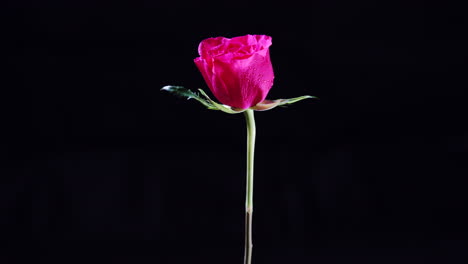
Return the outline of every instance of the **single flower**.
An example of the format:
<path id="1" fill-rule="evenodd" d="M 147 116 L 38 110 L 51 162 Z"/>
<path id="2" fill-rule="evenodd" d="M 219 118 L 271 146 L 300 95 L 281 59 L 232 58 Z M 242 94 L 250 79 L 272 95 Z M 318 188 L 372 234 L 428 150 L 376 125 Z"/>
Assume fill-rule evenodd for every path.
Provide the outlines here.
<path id="1" fill-rule="evenodd" d="M 315 97 L 306 95 L 294 98 L 270 100 L 265 99 L 273 84 L 274 75 L 269 53 L 269 48 L 272 44 L 271 37 L 264 35 L 247 35 L 230 39 L 222 37 L 210 38 L 203 40 L 198 47 L 199 57 L 194 60 L 212 93 L 221 103 L 212 100 L 202 89 L 198 89 L 198 93 L 180 86 L 167 85 L 162 88 L 163 90 L 188 99 L 194 99 L 209 109 L 222 111 L 231 114 L 244 113 L 247 126 L 247 147 L 246 186 L 245 251 L 244 264 L 251 264 L 252 257 L 253 199 L 254 155 L 256 132 L 256 128 L 254 116 L 254 111 L 262 111 L 271 109 L 275 107 L 291 104 L 306 99 Z"/>
<path id="2" fill-rule="evenodd" d="M 269 51 L 272 41 L 271 36 L 261 35 L 247 35 L 229 39 L 224 37 L 209 38 L 204 40 L 199 44 L 198 51 L 200 56 L 194 60 L 196 65 L 202 74 L 209 88 L 213 94 L 221 103 L 237 109 L 246 109 L 256 105 L 264 100 L 272 86 L 274 77 Z"/>

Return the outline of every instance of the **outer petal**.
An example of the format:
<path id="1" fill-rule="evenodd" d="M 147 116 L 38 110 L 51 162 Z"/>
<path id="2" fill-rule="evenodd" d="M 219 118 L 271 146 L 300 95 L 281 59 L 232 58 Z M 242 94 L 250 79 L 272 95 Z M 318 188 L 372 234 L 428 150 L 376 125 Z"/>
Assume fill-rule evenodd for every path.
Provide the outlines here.
<path id="1" fill-rule="evenodd" d="M 226 60 L 215 60 L 213 64 L 213 72 L 216 78 L 213 78 L 212 87 L 212 92 L 218 100 L 224 104 L 241 109 L 245 109 L 255 105 L 265 99 L 273 84 L 274 75 L 268 51 L 265 57 L 259 54 L 255 54 L 246 59 L 225 61 Z"/>
<path id="2" fill-rule="evenodd" d="M 201 57 L 197 57 L 199 58 L 194 59 L 194 61 L 197 67 L 201 73 L 205 81 L 210 89 L 211 90 L 213 91 L 212 82 L 213 77 L 212 66 L 212 62 L 210 66 L 210 63 L 209 63 Z"/>

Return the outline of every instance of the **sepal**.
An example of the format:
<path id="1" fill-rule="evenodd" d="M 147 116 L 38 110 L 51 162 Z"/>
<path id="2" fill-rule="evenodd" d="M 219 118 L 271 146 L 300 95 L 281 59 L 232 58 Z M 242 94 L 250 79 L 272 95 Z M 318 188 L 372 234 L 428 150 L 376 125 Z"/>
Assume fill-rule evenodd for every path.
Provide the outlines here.
<path id="1" fill-rule="evenodd" d="M 247 109 L 239 109 L 231 107 L 227 105 L 221 104 L 219 104 L 212 100 L 202 89 L 198 89 L 198 90 L 206 99 L 209 102 L 215 107 L 218 108 L 216 109 L 231 114 L 235 114 L 244 112 Z"/>
<path id="2" fill-rule="evenodd" d="M 263 111 L 270 110 L 278 106 L 283 106 L 295 103 L 301 101 L 305 99 L 318 98 L 314 96 L 304 95 L 306 96 L 294 97 L 296 98 L 283 99 L 269 100 L 265 100 L 250 108 L 251 109 L 258 111 Z"/>

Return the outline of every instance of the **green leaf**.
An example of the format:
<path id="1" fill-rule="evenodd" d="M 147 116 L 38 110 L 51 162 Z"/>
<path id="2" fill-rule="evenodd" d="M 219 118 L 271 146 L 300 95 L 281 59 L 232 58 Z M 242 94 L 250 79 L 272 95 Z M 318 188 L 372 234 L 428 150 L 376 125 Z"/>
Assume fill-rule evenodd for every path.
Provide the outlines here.
<path id="1" fill-rule="evenodd" d="M 295 103 L 301 101 L 305 99 L 318 98 L 314 96 L 304 95 L 306 96 L 302 96 L 288 99 L 265 100 L 254 106 L 249 109 L 252 109 L 258 111 L 263 111 L 270 110 L 278 106 L 283 106 Z"/>
<path id="2" fill-rule="evenodd" d="M 175 86 L 167 85 L 169 86 L 165 86 L 160 90 L 169 92 L 177 96 L 184 98 L 191 99 L 195 99 L 206 107 L 211 110 L 218 110 L 218 108 L 209 101 L 206 100 L 201 97 L 196 93 L 188 89 L 181 86 Z"/>
<path id="3" fill-rule="evenodd" d="M 197 93 L 185 88 L 181 86 L 175 86 L 167 85 L 169 86 L 164 86 L 161 90 L 169 92 L 177 96 L 189 99 L 195 99 L 206 107 L 211 110 L 219 110 L 231 114 L 235 114 L 244 112 L 245 110 L 233 108 L 224 104 L 220 104 L 212 100 L 202 89 L 198 89 L 199 93 L 204 97 L 202 97 Z"/>

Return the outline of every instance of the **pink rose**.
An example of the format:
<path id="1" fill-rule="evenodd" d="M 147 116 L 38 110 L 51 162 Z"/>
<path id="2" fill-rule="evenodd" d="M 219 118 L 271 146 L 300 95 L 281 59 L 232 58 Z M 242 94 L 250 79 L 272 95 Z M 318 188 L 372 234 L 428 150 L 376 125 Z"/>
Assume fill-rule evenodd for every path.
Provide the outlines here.
<path id="1" fill-rule="evenodd" d="M 200 56 L 194 60 L 196 65 L 202 74 L 208 86 L 213 94 L 221 103 L 235 108 L 244 109 L 252 107 L 265 100 L 266 97 L 273 84 L 274 75 L 269 53 L 269 48 L 272 43 L 271 37 L 264 35 L 247 35 L 230 39 L 222 37 L 211 38 L 203 40 L 200 44 L 198 50 Z"/>

